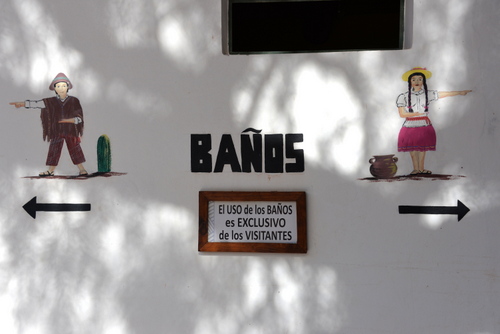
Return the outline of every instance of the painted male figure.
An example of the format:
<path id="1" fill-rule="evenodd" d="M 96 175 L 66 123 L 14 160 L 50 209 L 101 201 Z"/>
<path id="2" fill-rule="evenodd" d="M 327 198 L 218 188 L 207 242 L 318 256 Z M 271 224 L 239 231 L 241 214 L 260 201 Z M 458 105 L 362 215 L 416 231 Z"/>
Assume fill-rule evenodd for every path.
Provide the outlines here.
<path id="1" fill-rule="evenodd" d="M 68 95 L 68 91 L 73 87 L 71 82 L 65 74 L 59 73 L 50 84 L 49 89 L 55 91 L 56 96 L 39 100 L 27 100 L 23 102 L 12 102 L 11 104 L 18 108 L 22 107 L 29 108 L 41 109 L 41 118 L 43 130 L 43 139 L 49 141 L 49 149 L 46 162 L 47 170 L 38 174 L 41 176 L 54 176 L 54 171 L 58 164 L 64 142 L 66 143 L 72 162 L 79 168 L 79 175 L 86 175 L 88 174 L 83 165 L 85 161 L 85 157 L 80 145 L 84 125 L 83 118 L 83 112 L 79 100 L 75 97 Z"/>

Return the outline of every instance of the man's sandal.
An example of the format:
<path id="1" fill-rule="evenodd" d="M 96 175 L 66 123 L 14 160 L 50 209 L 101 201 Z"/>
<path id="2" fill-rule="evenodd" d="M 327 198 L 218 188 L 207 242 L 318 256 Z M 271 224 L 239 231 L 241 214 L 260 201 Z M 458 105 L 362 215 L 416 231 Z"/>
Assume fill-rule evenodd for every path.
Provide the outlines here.
<path id="1" fill-rule="evenodd" d="M 409 174 L 412 175 L 417 175 L 421 173 L 422 172 L 418 170 L 414 170 Z"/>
<path id="2" fill-rule="evenodd" d="M 54 176 L 54 172 L 52 171 L 47 170 L 47 171 L 39 173 L 39 176 L 42 177 Z"/>
<path id="3" fill-rule="evenodd" d="M 79 176 L 87 176 L 88 174 L 89 173 L 85 170 L 83 170 L 79 172 Z"/>
<path id="4" fill-rule="evenodd" d="M 420 174 L 432 174 L 432 172 L 428 170 L 424 169 L 425 170 L 420 171 Z"/>

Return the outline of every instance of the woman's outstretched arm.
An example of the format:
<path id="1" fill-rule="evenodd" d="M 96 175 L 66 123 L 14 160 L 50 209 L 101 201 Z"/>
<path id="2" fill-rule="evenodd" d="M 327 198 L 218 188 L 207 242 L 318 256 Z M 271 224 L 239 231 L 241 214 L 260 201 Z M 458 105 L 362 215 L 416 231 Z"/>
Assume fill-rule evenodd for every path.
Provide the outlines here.
<path id="1" fill-rule="evenodd" d="M 439 91 L 438 94 L 439 94 L 439 98 L 450 97 L 460 95 L 466 95 L 470 92 L 472 92 L 472 90 L 464 90 L 462 91 Z"/>

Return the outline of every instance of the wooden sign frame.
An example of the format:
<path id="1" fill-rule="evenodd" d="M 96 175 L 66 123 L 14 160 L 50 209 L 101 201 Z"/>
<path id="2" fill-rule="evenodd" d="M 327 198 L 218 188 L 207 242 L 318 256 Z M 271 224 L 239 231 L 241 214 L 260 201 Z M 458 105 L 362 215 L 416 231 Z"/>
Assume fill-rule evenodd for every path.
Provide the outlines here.
<path id="1" fill-rule="evenodd" d="M 306 192 L 244 192 L 222 191 L 199 191 L 199 222 L 198 251 L 203 252 L 252 252 L 275 253 L 307 253 L 307 235 Z M 248 242 L 209 242 L 209 205 L 210 201 L 220 202 L 296 202 L 296 221 L 297 243 Z"/>

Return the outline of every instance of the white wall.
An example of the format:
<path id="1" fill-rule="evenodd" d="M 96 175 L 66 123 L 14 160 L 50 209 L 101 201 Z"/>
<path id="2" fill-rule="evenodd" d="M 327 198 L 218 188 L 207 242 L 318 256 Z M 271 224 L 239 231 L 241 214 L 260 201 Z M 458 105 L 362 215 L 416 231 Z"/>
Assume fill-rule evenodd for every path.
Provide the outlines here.
<path id="1" fill-rule="evenodd" d="M 220 4 L 218 0 L 134 0 L 78 1 L 5 0 L 0 7 L 0 128 L 0 185 L 3 195 L 0 201 L 0 333 L 213 333 L 222 334 L 245 333 L 407 333 L 500 334 L 499 153 L 498 81 L 500 2 L 483 0 L 414 0 L 413 48 L 402 51 L 246 56 L 222 56 L 220 41 Z M 200 190 L 307 191 L 309 252 L 305 255 L 263 254 L 201 254 L 197 252 L 198 196 Z M 89 172 L 96 172 L 95 142 L 102 133 L 112 138 L 113 170 L 127 175 L 83 180 L 44 180 L 23 178 L 43 171 L 47 145 L 42 139 L 38 111 L 12 108 L 8 102 L 50 96 L 47 85 L 58 72 L 67 73 L 75 87 L 71 92 L 83 103 L 86 125 L 83 143 Z M 428 154 L 428 166 L 433 172 L 466 176 L 457 180 L 437 181 L 366 182 L 358 179 L 370 176 L 368 160 L 375 154 L 396 153 L 396 139 L 401 123 L 395 104 L 396 96 L 406 88 L 400 74 L 414 66 L 424 66 L 434 72 L 428 88 L 443 90 L 473 89 L 470 95 L 444 99 L 433 105 L 432 116 L 438 135 L 438 150 Z M 216 139 L 227 132 L 237 139 L 241 131 L 250 126 L 268 133 L 303 133 L 307 169 L 301 174 L 230 173 L 190 173 L 190 134 L 209 133 Z M 39 213 L 35 221 L 21 207 L 35 195 L 40 202 L 92 203 L 91 213 Z M 398 205 L 454 205 L 458 198 L 472 210 L 459 223 L 453 215 L 398 215 Z M 64 152 L 57 174 L 73 174 L 77 171 Z M 412 170 L 409 157 L 399 152 L 399 175 Z"/>

